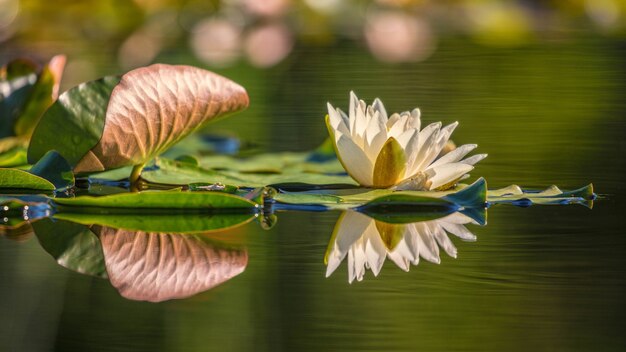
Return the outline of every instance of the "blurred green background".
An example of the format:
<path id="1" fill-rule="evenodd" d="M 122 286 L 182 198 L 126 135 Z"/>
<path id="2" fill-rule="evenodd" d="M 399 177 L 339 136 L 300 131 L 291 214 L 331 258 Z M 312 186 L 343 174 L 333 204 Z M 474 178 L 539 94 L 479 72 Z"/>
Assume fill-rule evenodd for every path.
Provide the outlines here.
<path id="1" fill-rule="evenodd" d="M 461 122 L 452 138 L 457 144 L 478 143 L 478 152 L 490 154 L 472 173 L 473 178 L 484 175 L 491 189 L 515 183 L 540 189 L 554 183 L 568 190 L 592 182 L 603 197 L 591 212 L 583 207 L 490 208 L 488 227 L 472 227 L 478 243 L 457 242 L 459 259 L 443 258 L 441 266 L 423 263 L 406 274 L 388 262 L 378 278 L 368 273 L 364 282 L 348 285 L 345 264 L 327 280 L 322 259 L 338 213 L 282 213 L 276 228 L 263 232 L 256 222 L 236 231 L 250 251 L 247 271 L 216 289 L 186 300 L 155 304 L 123 300 L 107 281 L 74 274 L 56 265 L 33 238 L 25 243 L 0 240 L 0 346 L 9 351 L 85 350 L 154 351 L 257 350 L 559 350 L 625 350 L 626 338 L 622 332 L 626 244 L 623 235 L 625 151 L 626 35 L 626 2 L 620 0 L 528 1 L 329 0 L 131 1 L 0 1 L 0 63 L 21 55 L 43 60 L 61 52 L 69 56 L 61 90 L 104 75 L 117 74 L 155 62 L 198 65 L 230 77 L 247 88 L 252 101 L 249 110 L 207 127 L 209 131 L 235 135 L 262 151 L 310 150 L 327 138 L 323 119 L 327 103 L 346 108 L 350 89 L 367 101 L 380 96 L 390 112 L 421 108 L 424 121 Z"/>

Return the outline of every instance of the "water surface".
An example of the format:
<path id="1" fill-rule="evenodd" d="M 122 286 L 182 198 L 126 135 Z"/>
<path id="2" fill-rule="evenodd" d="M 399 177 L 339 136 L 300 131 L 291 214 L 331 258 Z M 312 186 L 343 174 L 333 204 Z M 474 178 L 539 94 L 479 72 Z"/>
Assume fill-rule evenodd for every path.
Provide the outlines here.
<path id="1" fill-rule="evenodd" d="M 478 143 L 478 151 L 491 154 L 471 174 L 485 177 L 491 189 L 515 183 L 537 189 L 554 183 L 567 190 L 592 182 L 602 197 L 591 210 L 581 206 L 536 206 L 525 208 L 502 205 L 489 208 L 487 226 L 467 225 L 478 241 L 466 242 L 450 236 L 458 251 L 456 260 L 442 252 L 440 265 L 422 261 L 405 273 L 388 259 L 377 278 L 368 270 L 362 281 L 349 284 L 346 261 L 327 279 L 324 255 L 340 212 L 280 212 L 276 226 L 266 231 L 255 221 L 212 237 L 247 254 L 246 270 L 213 289 L 185 298 L 155 303 L 125 299 L 108 280 L 75 273 L 58 265 L 33 236 L 22 242 L 0 239 L 0 346 L 6 351 L 132 351 L 423 350 L 428 351 L 625 350 L 626 340 L 620 325 L 625 316 L 624 296 L 626 247 L 622 207 L 625 146 L 623 44 L 581 39 L 530 46 L 514 50 L 490 49 L 454 42 L 444 43 L 433 57 L 422 64 L 391 66 L 376 63 L 357 48 L 338 46 L 334 50 L 301 48 L 289 63 L 260 75 L 244 67 L 223 71 L 249 88 L 252 104 L 250 111 L 216 124 L 212 129 L 237 132 L 245 141 L 262 150 L 307 150 L 322 142 L 326 132 L 322 121 L 327 100 L 346 107 L 350 88 L 369 101 L 379 95 L 391 111 L 421 106 L 424 121 L 461 122 L 452 138 L 458 143 Z"/>

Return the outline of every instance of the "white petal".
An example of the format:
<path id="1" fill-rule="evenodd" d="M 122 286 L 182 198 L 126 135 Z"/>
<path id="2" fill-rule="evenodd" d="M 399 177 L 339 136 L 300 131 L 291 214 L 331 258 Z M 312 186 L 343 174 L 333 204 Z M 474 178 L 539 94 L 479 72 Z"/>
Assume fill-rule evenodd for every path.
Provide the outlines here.
<path id="1" fill-rule="evenodd" d="M 473 169 L 473 166 L 461 163 L 451 163 L 427 169 L 425 172 L 429 179 L 431 183 L 430 190 L 433 190 L 439 187 L 447 184 L 456 180 Z"/>
<path id="2" fill-rule="evenodd" d="M 434 123 L 429 125 L 419 133 L 418 138 L 418 142 L 417 155 L 414 160 L 412 164 L 409 168 L 411 176 L 416 173 L 423 170 L 427 166 L 428 166 L 425 162 L 426 159 L 430 157 L 431 153 L 432 146 L 435 142 L 438 136 L 438 130 L 440 126 L 440 123 Z"/>
<path id="3" fill-rule="evenodd" d="M 478 146 L 475 144 L 467 144 L 461 146 L 446 154 L 442 157 L 437 160 L 428 167 L 434 167 L 448 163 L 457 162 L 470 152 Z"/>
<path id="4" fill-rule="evenodd" d="M 406 131 L 406 129 L 407 123 L 410 118 L 410 114 L 403 114 L 405 113 L 401 114 L 399 118 L 388 130 L 388 135 L 389 137 L 393 137 L 397 139 L 402 133 Z"/>
<path id="5" fill-rule="evenodd" d="M 327 104 L 331 127 L 335 130 L 340 132 L 344 134 L 349 134 L 348 128 L 345 124 L 343 119 L 338 111 L 334 109 L 330 103 Z"/>
<path id="6" fill-rule="evenodd" d="M 387 120 L 387 130 L 388 130 L 400 120 L 400 114 L 399 114 L 396 112 L 395 112 L 389 116 L 389 120 Z"/>
<path id="7" fill-rule="evenodd" d="M 422 148 L 427 148 L 425 153 L 423 154 L 424 158 L 420 162 L 420 164 L 415 169 L 420 170 L 430 168 L 431 163 L 440 155 L 441 151 L 444 147 L 449 139 L 450 135 L 458 123 L 453 123 L 445 127 L 438 131 L 433 132 L 434 136 L 436 132 L 436 135 L 430 143 L 426 143 Z"/>
<path id="8" fill-rule="evenodd" d="M 367 107 L 364 101 L 360 100 L 357 108 L 356 109 L 356 117 L 354 127 L 355 128 L 351 131 L 354 137 L 356 135 L 363 137 L 365 129 L 367 128 L 367 124 L 366 111 Z"/>
<path id="9" fill-rule="evenodd" d="M 368 127 L 365 132 L 366 154 L 370 159 L 370 160 L 374 166 L 375 162 L 378 155 L 385 142 L 387 141 L 387 133 L 386 126 L 378 114 L 379 118 L 371 120 Z"/>
<path id="10" fill-rule="evenodd" d="M 380 116 L 380 112 L 375 109 L 371 106 L 367 106 L 366 111 L 366 127 L 370 125 L 369 124 L 372 118 L 375 116 L 378 118 Z"/>
<path id="11" fill-rule="evenodd" d="M 373 173 L 373 165 L 369 158 L 365 153 L 365 151 L 355 144 L 355 143 L 352 139 L 345 135 L 341 135 L 337 141 L 337 150 L 342 163 L 348 173 L 358 182 L 362 185 L 367 186 L 372 185 Z"/>
<path id="12" fill-rule="evenodd" d="M 351 91 L 350 94 L 350 100 L 348 113 L 349 119 L 349 128 L 351 133 L 354 133 L 358 106 L 359 106 L 359 102 L 357 97 L 353 91 Z"/>
<path id="13" fill-rule="evenodd" d="M 385 108 L 382 102 L 379 98 L 375 98 L 374 102 L 372 104 L 373 108 L 377 111 L 379 111 L 381 119 L 384 122 L 382 123 L 386 123 L 388 119 L 388 116 Z"/>
<path id="14" fill-rule="evenodd" d="M 348 126 L 349 126 L 349 118 L 347 114 L 339 108 L 336 108 L 337 112 L 339 112 L 343 120 L 345 125 Z"/>
<path id="15" fill-rule="evenodd" d="M 454 122 L 454 123 L 448 125 L 440 129 L 438 137 L 438 139 L 435 144 L 437 148 L 433 151 L 436 152 L 435 157 L 439 156 L 441 152 L 447 143 L 456 127 L 458 126 L 458 122 Z M 433 162 L 431 160 L 429 163 Z"/>
<path id="16" fill-rule="evenodd" d="M 465 159 L 460 161 L 462 163 L 470 165 L 474 165 L 488 156 L 487 154 L 477 154 Z"/>
<path id="17" fill-rule="evenodd" d="M 417 172 L 414 168 L 415 162 L 419 154 L 419 148 L 418 150 L 419 140 L 419 129 L 414 129 L 416 132 L 407 143 L 405 147 L 406 164 L 407 166 L 405 172 L 405 178 L 408 178 L 412 176 Z"/>
<path id="18" fill-rule="evenodd" d="M 409 121 L 408 128 L 415 128 L 419 131 L 421 127 L 421 117 L 420 119 L 421 114 L 420 110 L 416 107 L 411 113 L 411 117 Z"/>
<path id="19" fill-rule="evenodd" d="M 455 121 L 455 122 L 446 126 L 442 128 L 442 133 L 443 131 L 448 132 L 448 133 L 447 137 L 449 138 L 458 125 L 459 124 L 458 121 Z M 447 139 L 446 140 L 447 142 Z M 444 143 L 445 145 L 445 142 Z"/>
<path id="20" fill-rule="evenodd" d="M 418 134 L 417 130 L 415 129 L 409 129 L 400 134 L 396 139 L 397 141 L 400 145 L 405 151 L 406 153 L 406 149 L 408 144 L 412 138 L 413 137 Z"/>
<path id="21" fill-rule="evenodd" d="M 420 150 L 421 149 L 428 146 L 424 144 L 433 133 L 438 132 L 441 127 L 441 122 L 435 122 L 437 123 L 432 123 L 430 124 L 420 131 L 419 137 L 421 141 L 419 145 Z"/>

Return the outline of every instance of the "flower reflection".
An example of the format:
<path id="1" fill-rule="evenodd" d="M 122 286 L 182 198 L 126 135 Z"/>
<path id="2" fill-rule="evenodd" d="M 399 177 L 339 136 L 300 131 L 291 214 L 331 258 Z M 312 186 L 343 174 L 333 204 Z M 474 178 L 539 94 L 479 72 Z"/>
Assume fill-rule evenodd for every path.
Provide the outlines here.
<path id="1" fill-rule="evenodd" d="M 370 269 L 377 277 L 387 257 L 404 271 L 409 271 L 411 264 L 417 265 L 421 259 L 438 264 L 440 263 L 440 247 L 450 256 L 456 258 L 458 251 L 448 236 L 448 232 L 466 241 L 475 241 L 476 237 L 464 226 L 469 223 L 478 224 L 475 220 L 461 213 L 457 212 L 437 219 L 406 224 L 394 224 L 382 222 L 355 211 L 345 211 L 337 222 L 325 259 L 327 266 L 326 277 L 329 277 L 347 256 L 349 281 L 351 284 L 355 279 L 359 281 L 363 279 L 366 270 Z"/>

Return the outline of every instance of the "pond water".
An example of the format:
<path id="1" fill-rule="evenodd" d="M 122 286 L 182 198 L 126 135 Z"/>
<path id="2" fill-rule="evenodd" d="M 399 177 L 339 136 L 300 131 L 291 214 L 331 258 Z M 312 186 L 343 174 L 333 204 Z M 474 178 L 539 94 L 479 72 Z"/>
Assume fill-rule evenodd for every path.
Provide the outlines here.
<path id="1" fill-rule="evenodd" d="M 563 189 L 574 189 L 592 182 L 600 196 L 591 209 L 581 205 L 517 207 L 499 204 L 488 209 L 487 225 L 466 224 L 476 241 L 447 236 L 456 248 L 456 259 L 439 248 L 439 265 L 423 258 L 406 272 L 388 258 L 376 277 L 370 269 L 351 283 L 348 257 L 327 277 L 325 257 L 339 222 L 347 219 L 338 212 L 278 212 L 276 225 L 266 231 L 256 219 L 237 227 L 200 237 L 147 236 L 99 229 L 108 279 L 80 274 L 60 266 L 46 250 L 40 232 L 63 234 L 58 222 L 41 223 L 36 236 L 0 239 L 0 345 L 2 351 L 144 351 L 443 350 L 519 351 L 526 350 L 625 350 L 626 340 L 620 323 L 625 319 L 626 241 L 620 217 L 624 215 L 622 176 L 626 170 L 624 132 L 626 80 L 623 43 L 596 38 L 555 40 L 518 49 L 489 49 L 451 40 L 425 63 L 393 66 L 376 63 L 358 48 L 337 46 L 332 50 L 301 48 L 284 66 L 260 73 L 244 66 L 221 71 L 248 88 L 252 105 L 248 111 L 210 126 L 212 131 L 229 131 L 259 150 L 309 150 L 325 139 L 325 102 L 346 107 L 351 88 L 368 101 L 379 95 L 390 112 L 420 106 L 425 121 L 461 122 L 452 138 L 458 143 L 475 143 L 490 156 L 472 172 L 473 179 L 483 175 L 492 189 L 514 184 L 536 189 L 556 184 Z M 148 244 L 155 243 L 194 260 L 170 263 L 166 252 L 152 253 Z M 181 275 L 169 283 L 164 275 L 177 267 L 194 273 L 198 279 L 187 283 Z M 132 249 L 140 247 L 153 257 L 153 264 L 139 261 Z M 167 299 L 195 292 L 189 298 Z M 217 269 L 206 269 L 207 260 Z"/>

